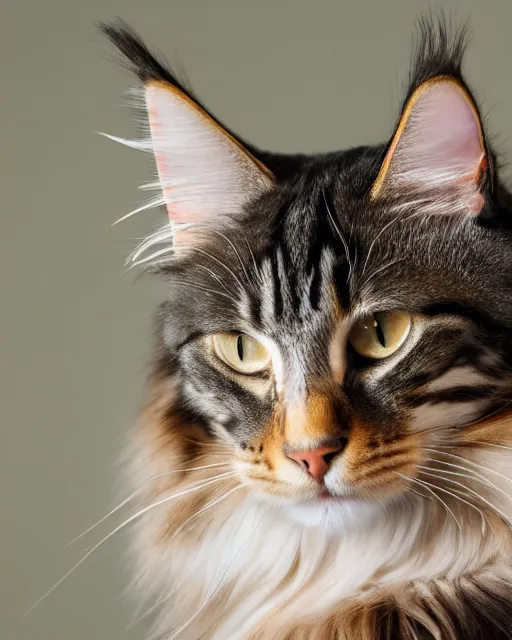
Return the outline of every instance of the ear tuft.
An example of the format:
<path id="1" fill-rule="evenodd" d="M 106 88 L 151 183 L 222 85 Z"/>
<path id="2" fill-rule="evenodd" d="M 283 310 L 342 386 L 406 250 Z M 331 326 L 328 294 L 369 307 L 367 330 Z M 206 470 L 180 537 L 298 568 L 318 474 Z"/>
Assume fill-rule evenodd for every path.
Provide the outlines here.
<path id="1" fill-rule="evenodd" d="M 130 144 L 135 147 L 153 150 L 164 200 L 171 221 L 178 232 L 174 234 L 174 242 L 194 242 L 195 226 L 221 225 L 224 220 L 241 214 L 246 203 L 259 195 L 273 184 L 273 175 L 251 153 L 200 104 L 171 71 L 155 58 L 137 35 L 124 22 L 117 25 L 103 25 L 102 30 L 124 56 L 129 66 L 144 84 L 144 98 L 151 140 Z"/>
<path id="2" fill-rule="evenodd" d="M 408 91 L 405 102 L 406 104 L 413 92 L 424 83 L 433 78 L 444 76 L 452 78 L 463 84 L 462 71 L 462 65 L 469 38 L 467 24 L 455 25 L 442 11 L 437 15 L 428 14 L 420 17 L 417 22 L 415 38 L 414 54 L 409 74 Z"/>

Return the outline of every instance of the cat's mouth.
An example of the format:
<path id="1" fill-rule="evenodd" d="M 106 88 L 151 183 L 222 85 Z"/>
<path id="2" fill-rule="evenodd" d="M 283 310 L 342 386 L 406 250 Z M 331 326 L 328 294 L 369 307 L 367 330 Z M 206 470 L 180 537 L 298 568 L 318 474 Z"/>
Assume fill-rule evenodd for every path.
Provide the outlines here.
<path id="1" fill-rule="evenodd" d="M 327 488 L 323 488 L 318 494 L 314 500 L 314 502 L 325 503 L 347 501 L 347 496 L 337 495 L 331 492 Z"/>
<path id="2" fill-rule="evenodd" d="M 244 482 L 257 493 L 272 498 L 298 504 L 310 504 L 359 501 L 372 502 L 377 500 L 386 499 L 403 491 L 405 487 L 404 477 L 416 474 L 416 460 L 409 459 L 405 460 L 401 459 L 394 461 L 386 459 L 386 465 L 382 468 L 376 469 L 374 474 L 372 468 L 365 471 L 361 470 L 357 477 L 346 477 L 346 471 L 338 469 L 327 475 L 320 484 L 304 477 L 277 477 L 272 473 L 266 473 L 261 470 L 242 473 Z"/>

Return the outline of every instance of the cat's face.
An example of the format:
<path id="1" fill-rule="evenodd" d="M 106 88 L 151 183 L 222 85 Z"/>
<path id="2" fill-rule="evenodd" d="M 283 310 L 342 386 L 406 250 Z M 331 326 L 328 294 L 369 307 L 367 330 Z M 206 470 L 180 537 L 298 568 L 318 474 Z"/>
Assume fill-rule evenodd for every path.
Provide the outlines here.
<path id="1" fill-rule="evenodd" d="M 495 408 L 505 398 L 509 348 L 500 307 L 489 299 L 489 284 L 501 278 L 494 267 L 499 249 L 504 257 L 508 243 L 497 243 L 494 232 L 479 225 L 475 219 L 396 220 L 390 212 L 343 195 L 344 171 L 342 157 L 317 179 L 300 181 L 260 200 L 247 215 L 247 226 L 213 235 L 169 274 L 173 299 L 162 309 L 164 348 L 176 358 L 182 402 L 198 416 L 213 437 L 225 443 L 241 480 L 259 492 L 294 502 L 326 500 L 327 496 L 358 500 L 380 500 L 398 495 L 429 457 L 428 448 L 465 438 L 464 427 Z M 268 222 L 260 227 L 251 221 L 263 219 Z"/>
<path id="2" fill-rule="evenodd" d="M 455 444 L 467 437 L 467 426 L 508 402 L 512 296 L 509 232 L 502 228 L 508 217 L 474 100 L 461 79 L 458 66 L 459 45 L 439 56 L 434 70 L 420 54 L 409 94 L 390 144 L 307 158 L 286 158 L 249 150 L 203 110 L 133 37 L 113 31 L 109 34 L 134 64 L 143 83 L 151 140 L 138 146 L 155 154 L 161 191 L 172 225 L 150 237 L 137 252 L 134 260 L 157 266 L 169 278 L 169 299 L 161 309 L 159 371 L 174 383 L 173 410 L 185 426 L 199 424 L 206 438 L 219 441 L 240 480 L 260 494 L 295 503 L 343 500 L 369 501 L 393 498 L 425 478 L 437 446 Z"/>

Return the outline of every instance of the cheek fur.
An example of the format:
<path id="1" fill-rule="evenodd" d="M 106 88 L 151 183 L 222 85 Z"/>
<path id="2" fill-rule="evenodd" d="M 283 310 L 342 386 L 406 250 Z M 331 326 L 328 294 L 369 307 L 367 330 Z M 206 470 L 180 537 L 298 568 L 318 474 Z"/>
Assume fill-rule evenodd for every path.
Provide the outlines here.
<path id="1" fill-rule="evenodd" d="M 510 234 L 502 231 L 502 216 L 510 217 L 510 200 L 487 145 L 478 107 L 460 72 L 467 32 L 451 30 L 444 20 L 423 19 L 406 100 L 392 137 L 385 144 L 305 157 L 254 153 L 219 124 L 125 24 L 107 25 L 103 30 L 125 57 L 143 85 L 137 93 L 151 138 L 122 143 L 154 154 L 162 195 L 140 209 L 166 204 L 170 223 L 146 238 L 129 260 L 163 273 L 170 287 L 148 399 L 130 454 L 130 474 L 141 508 L 128 520 L 135 525 L 136 582 L 143 602 L 158 612 L 152 637 L 170 640 L 390 640 L 506 638 L 512 625 L 512 413 L 503 411 L 510 404 L 512 303 Z M 277 398 L 268 399 L 265 388 L 237 382 L 231 374 L 192 354 L 204 336 L 228 331 L 259 335 L 272 353 Z M 417 319 L 407 341 L 387 359 L 359 365 L 347 357 L 346 342 L 351 313 L 405 309 Z M 466 426 L 482 413 L 489 418 Z"/>
<path id="2" fill-rule="evenodd" d="M 234 447 L 207 436 L 202 428 L 180 418 L 172 383 L 163 378 L 152 380 L 149 403 L 142 416 L 132 452 L 131 481 L 144 489 L 140 507 L 147 510 L 137 523 L 134 539 L 138 566 L 137 583 L 148 606 L 166 596 L 157 624 L 161 633 L 188 624 L 191 637 L 236 638 L 276 637 L 334 639 L 329 627 L 353 629 L 354 637 L 373 640 L 380 624 L 371 612 L 396 602 L 402 614 L 430 622 L 428 603 L 439 602 L 433 584 L 484 570 L 489 585 L 498 574 L 499 563 L 512 552 L 509 529 L 491 508 L 484 512 L 490 526 L 483 528 L 479 512 L 464 503 L 448 503 L 455 517 L 449 516 L 440 502 L 408 493 L 407 499 L 294 504 L 261 499 L 234 474 L 214 479 L 236 468 Z M 449 450 L 465 457 L 464 443 L 472 449 L 471 461 L 499 471 L 512 482 L 506 449 L 512 445 L 509 419 L 490 420 L 464 432 L 464 442 Z M 369 464 L 368 451 L 397 454 L 405 439 L 400 437 L 375 444 L 371 429 L 362 424 L 355 427 L 354 448 L 349 454 L 354 471 Z M 438 588 L 455 603 L 459 596 L 447 583 Z M 276 433 L 269 427 L 266 442 L 271 452 Z M 475 443 L 492 442 L 483 458 Z M 461 548 L 456 521 L 464 525 L 464 544 Z M 505 507 L 512 522 L 512 506 Z M 417 434 L 410 439 L 420 446 Z M 261 454 L 253 444 L 255 458 Z"/>

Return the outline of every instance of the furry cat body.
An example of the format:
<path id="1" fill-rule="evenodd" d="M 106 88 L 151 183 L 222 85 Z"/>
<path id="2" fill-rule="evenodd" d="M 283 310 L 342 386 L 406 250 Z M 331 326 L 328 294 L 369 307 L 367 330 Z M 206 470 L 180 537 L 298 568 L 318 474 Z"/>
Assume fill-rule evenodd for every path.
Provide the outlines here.
<path id="1" fill-rule="evenodd" d="M 422 35 L 397 129 L 388 144 L 314 156 L 287 156 L 262 152 L 244 143 L 216 120 L 124 25 L 104 28 L 141 79 L 151 139 L 128 144 L 155 153 L 162 199 L 172 223 L 148 238 L 134 255 L 165 276 L 170 292 L 159 313 L 156 352 L 146 405 L 134 441 L 130 479 L 144 493 L 136 522 L 134 554 L 138 560 L 137 582 L 143 600 L 159 611 L 155 638 L 334 640 L 512 638 L 512 434 L 506 408 L 511 392 L 512 272 L 509 195 L 500 181 L 475 102 L 460 73 L 465 34 L 448 37 L 444 25 L 422 24 Z M 377 356 L 361 355 L 353 337 L 354 328 L 366 318 L 395 318 L 406 313 L 409 324 L 400 346 Z M 216 349 L 215 336 L 247 336 L 269 355 L 269 364 L 252 374 L 228 366 Z M 320 477 L 314 472 L 312 453 L 323 450 Z"/>

